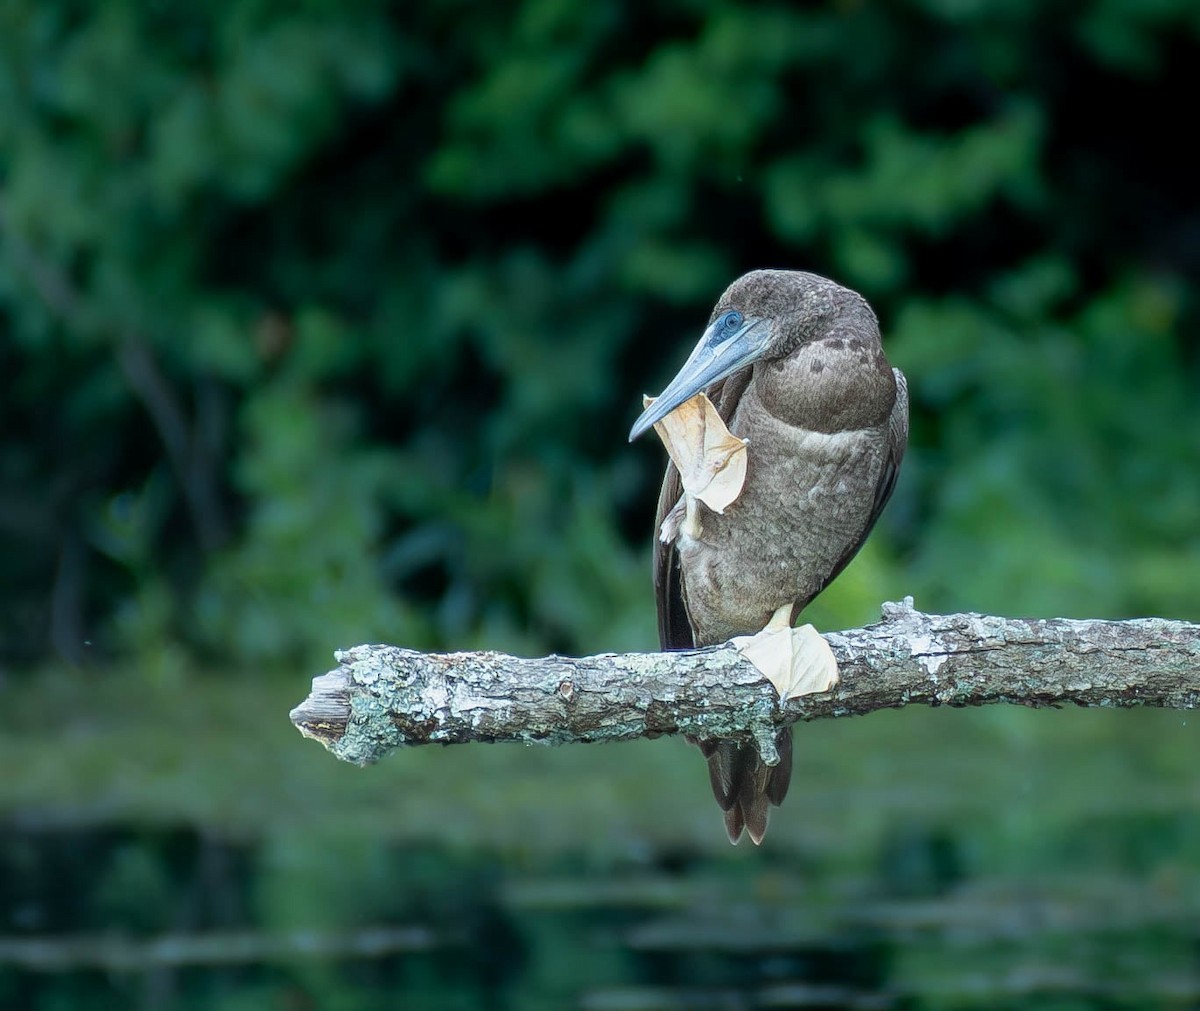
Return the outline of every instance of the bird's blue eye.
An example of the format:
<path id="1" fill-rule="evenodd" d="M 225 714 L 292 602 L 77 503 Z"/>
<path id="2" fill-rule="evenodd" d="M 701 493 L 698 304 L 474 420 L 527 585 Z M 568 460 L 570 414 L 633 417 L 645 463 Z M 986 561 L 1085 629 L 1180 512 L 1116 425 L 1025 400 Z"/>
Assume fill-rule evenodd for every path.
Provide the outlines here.
<path id="1" fill-rule="evenodd" d="M 724 329 L 731 332 L 740 328 L 743 322 L 743 315 L 740 311 L 734 310 L 726 313 L 723 318 L 721 324 Z"/>

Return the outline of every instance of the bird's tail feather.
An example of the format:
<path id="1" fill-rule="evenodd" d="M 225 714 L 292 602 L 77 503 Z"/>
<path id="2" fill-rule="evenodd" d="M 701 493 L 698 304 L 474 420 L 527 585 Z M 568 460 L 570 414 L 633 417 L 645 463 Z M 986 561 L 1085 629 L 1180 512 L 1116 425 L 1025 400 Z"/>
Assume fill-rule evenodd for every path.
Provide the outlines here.
<path id="1" fill-rule="evenodd" d="M 789 788 L 792 765 L 792 729 L 787 727 L 778 733 L 775 741 L 780 761 L 775 767 L 764 764 L 755 745 L 722 740 L 696 741 L 708 761 L 710 781 L 714 796 L 723 812 L 726 829 L 731 842 L 737 844 L 744 829 L 756 845 L 760 844 L 766 832 L 770 806 L 781 804 Z"/>

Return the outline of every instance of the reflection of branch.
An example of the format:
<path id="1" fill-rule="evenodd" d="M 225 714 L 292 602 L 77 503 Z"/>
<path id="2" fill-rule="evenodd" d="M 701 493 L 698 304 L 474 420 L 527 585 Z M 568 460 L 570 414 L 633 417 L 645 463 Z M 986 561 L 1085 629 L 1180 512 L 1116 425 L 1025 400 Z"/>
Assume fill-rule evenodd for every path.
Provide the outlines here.
<path id="1" fill-rule="evenodd" d="M 425 654 L 390 646 L 361 646 L 339 653 L 339 668 L 314 680 L 312 694 L 290 714 L 294 725 L 344 760 L 366 764 L 403 745 L 507 741 L 556 743 L 624 740 L 667 733 L 770 741 L 778 728 L 799 720 L 859 714 L 911 704 L 963 706 L 999 702 L 1040 705 L 1196 707 L 1200 702 L 1200 625 L 1156 619 L 1123 621 L 1009 619 L 975 614 L 929 615 L 914 610 L 910 597 L 901 604 L 885 604 L 880 624 L 825 635 L 840 666 L 841 681 L 833 690 L 779 704 L 773 687 L 731 646 L 667 653 L 521 659 L 496 653 Z"/>
<path id="2" fill-rule="evenodd" d="M 371 959 L 398 953 L 423 951 L 453 943 L 453 938 L 441 937 L 424 926 L 384 926 L 337 932 L 299 931 L 278 935 L 246 931 L 215 932 L 206 934 L 182 933 L 141 940 L 109 935 L 53 937 L 0 937 L 0 965 L 13 965 L 26 970 L 56 973 L 84 969 L 112 972 L 139 972 L 159 967 L 234 965 L 306 959 Z"/>
<path id="3" fill-rule="evenodd" d="M 196 424 L 192 435 L 186 414 L 173 388 L 158 366 L 147 343 L 136 334 L 126 333 L 117 347 L 117 362 L 130 388 L 140 399 L 156 428 L 191 515 L 199 543 L 206 552 L 224 543 L 227 531 L 213 463 L 206 434 L 220 426 L 206 418 Z M 0 231 L 6 234 L 15 262 L 24 272 L 47 307 L 65 325 L 82 332 L 121 328 L 104 326 L 89 317 L 87 306 L 70 280 L 56 265 L 42 258 L 24 238 L 9 228 L 4 201 L 0 194 Z M 218 402 L 210 397 L 202 406 L 205 414 Z"/>

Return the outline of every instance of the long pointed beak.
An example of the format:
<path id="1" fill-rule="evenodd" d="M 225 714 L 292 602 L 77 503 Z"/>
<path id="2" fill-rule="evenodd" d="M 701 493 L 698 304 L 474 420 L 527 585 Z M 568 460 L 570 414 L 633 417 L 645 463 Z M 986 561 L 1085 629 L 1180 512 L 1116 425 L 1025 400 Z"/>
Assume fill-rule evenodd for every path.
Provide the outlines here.
<path id="1" fill-rule="evenodd" d="M 771 330 L 769 318 L 746 318 L 740 328 L 732 332 L 721 326 L 722 317 L 718 317 L 707 329 L 683 366 L 666 388 L 641 415 L 632 427 L 629 437 L 630 443 L 680 405 L 715 382 L 758 359 L 765 351 Z"/>

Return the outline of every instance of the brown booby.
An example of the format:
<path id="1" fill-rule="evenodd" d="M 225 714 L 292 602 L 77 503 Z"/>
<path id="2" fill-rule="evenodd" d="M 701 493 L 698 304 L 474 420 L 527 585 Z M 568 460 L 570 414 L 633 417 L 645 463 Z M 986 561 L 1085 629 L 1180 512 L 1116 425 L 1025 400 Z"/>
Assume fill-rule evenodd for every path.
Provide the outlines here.
<path id="1" fill-rule="evenodd" d="M 675 463 L 667 465 L 658 507 L 654 577 L 661 648 L 682 649 L 717 644 L 770 627 L 790 627 L 793 618 L 840 573 L 858 551 L 891 495 L 907 442 L 908 404 L 906 378 L 885 359 L 877 319 L 864 297 L 824 277 L 797 271 L 757 270 L 740 277 L 720 296 L 701 339 L 677 375 L 636 421 L 629 438 L 634 439 L 704 391 L 732 436 L 745 442 L 744 478 L 732 501 L 712 508 L 688 495 Z M 757 845 L 766 831 L 769 805 L 782 803 L 791 777 L 791 728 L 777 735 L 778 764 L 768 765 L 754 745 L 716 739 L 695 741 L 708 759 L 712 791 L 723 812 L 729 839 L 736 844 L 744 828 Z"/>

